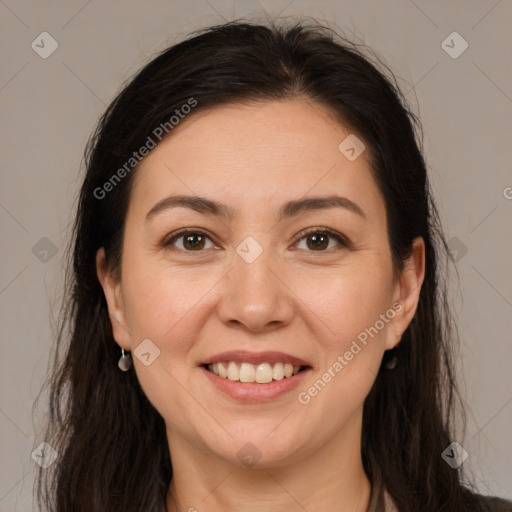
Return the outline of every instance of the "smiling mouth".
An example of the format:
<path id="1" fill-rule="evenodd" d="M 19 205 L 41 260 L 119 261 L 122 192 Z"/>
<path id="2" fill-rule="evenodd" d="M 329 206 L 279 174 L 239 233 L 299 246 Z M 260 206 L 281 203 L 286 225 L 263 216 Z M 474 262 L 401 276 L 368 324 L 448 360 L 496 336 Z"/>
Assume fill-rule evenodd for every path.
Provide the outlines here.
<path id="1" fill-rule="evenodd" d="M 220 377 L 231 381 L 245 383 L 259 383 L 263 384 L 281 380 L 286 378 L 290 378 L 311 367 L 308 366 L 302 366 L 279 362 L 275 363 L 263 363 L 256 365 L 246 362 L 238 363 L 233 361 L 202 365 L 210 372 Z"/>

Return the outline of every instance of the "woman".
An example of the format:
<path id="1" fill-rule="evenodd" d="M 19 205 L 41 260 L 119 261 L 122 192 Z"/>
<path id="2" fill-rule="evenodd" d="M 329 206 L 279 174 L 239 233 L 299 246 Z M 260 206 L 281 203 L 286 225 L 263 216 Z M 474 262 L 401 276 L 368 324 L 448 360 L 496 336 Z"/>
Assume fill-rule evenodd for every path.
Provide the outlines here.
<path id="1" fill-rule="evenodd" d="M 408 109 L 391 72 L 388 76 L 357 46 L 318 25 L 272 26 L 232 23 L 208 29 L 163 52 L 138 73 L 108 108 L 86 150 L 87 171 L 81 191 L 74 231 L 72 291 L 59 337 L 52 386 L 47 442 L 60 454 L 53 466 L 40 472 L 39 505 L 55 511 L 310 511 L 442 511 L 512 510 L 511 502 L 484 497 L 461 485 L 464 451 L 452 429 L 457 395 L 451 358 L 455 334 L 449 314 L 444 283 L 436 273 L 448 255 L 415 131 L 420 122 Z M 71 327 L 70 344 L 64 344 L 66 325 Z"/>

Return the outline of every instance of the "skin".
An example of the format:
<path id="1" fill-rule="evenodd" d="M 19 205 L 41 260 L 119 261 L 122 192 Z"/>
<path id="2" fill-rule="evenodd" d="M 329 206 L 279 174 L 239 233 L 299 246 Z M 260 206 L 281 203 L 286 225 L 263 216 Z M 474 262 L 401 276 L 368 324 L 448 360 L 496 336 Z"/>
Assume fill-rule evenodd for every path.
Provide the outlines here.
<path id="1" fill-rule="evenodd" d="M 367 511 L 371 485 L 363 469 L 360 451 L 363 403 L 375 379 L 384 351 L 394 347 L 414 316 L 424 275 L 424 244 L 421 238 L 414 240 L 413 251 L 402 274 L 394 275 L 388 240 L 384 199 L 371 176 L 368 147 L 355 161 L 349 161 L 337 147 L 351 131 L 333 119 L 322 106 L 300 99 L 224 106 L 190 115 L 143 160 L 136 174 L 126 220 L 120 279 L 106 267 L 103 248 L 97 254 L 98 277 L 105 292 L 116 343 L 131 352 L 147 337 L 160 349 L 160 354 L 149 367 L 133 356 L 134 368 L 145 394 L 165 420 L 174 470 L 167 501 L 168 511 L 304 511 Z M 268 403 L 241 404 L 215 388 L 196 365 L 208 357 L 227 350 L 282 351 L 301 358 L 313 366 L 305 385 Z M 371 326 L 399 300 L 402 308 L 323 390 L 304 405 L 297 401 L 297 392 L 307 390 L 346 351 L 359 333 Z M 166 210 L 145 221 L 146 214 L 160 200 L 174 194 L 199 195 L 224 203 L 234 209 L 234 218 L 222 219 L 181 207 Z M 282 203 L 305 196 L 327 196 L 335 193 L 357 202 L 367 219 L 345 209 L 331 208 L 305 212 L 297 217 L 276 221 Z M 352 247 L 346 248 L 333 238 L 319 248 L 300 232 L 308 228 L 329 228 L 349 238 Z M 211 235 L 197 250 L 182 237 L 166 248 L 160 242 L 180 228 L 202 229 Z M 254 262 L 248 264 L 235 250 L 247 236 L 252 236 L 264 250 Z M 257 447 L 261 457 L 256 466 L 246 467 L 236 454 L 248 441 Z"/>

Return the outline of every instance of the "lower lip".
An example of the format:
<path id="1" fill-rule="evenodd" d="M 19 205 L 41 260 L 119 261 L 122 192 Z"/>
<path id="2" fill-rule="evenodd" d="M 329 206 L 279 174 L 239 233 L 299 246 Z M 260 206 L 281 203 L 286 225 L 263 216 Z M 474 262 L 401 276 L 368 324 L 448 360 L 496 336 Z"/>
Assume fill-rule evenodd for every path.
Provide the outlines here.
<path id="1" fill-rule="evenodd" d="M 242 383 L 238 381 L 232 381 L 226 378 L 222 378 L 203 367 L 200 368 L 213 385 L 226 394 L 235 399 L 241 402 L 263 402 L 275 399 L 291 391 L 299 386 L 306 376 L 311 371 L 310 367 L 289 378 L 284 378 L 278 381 L 274 380 L 268 383 Z"/>

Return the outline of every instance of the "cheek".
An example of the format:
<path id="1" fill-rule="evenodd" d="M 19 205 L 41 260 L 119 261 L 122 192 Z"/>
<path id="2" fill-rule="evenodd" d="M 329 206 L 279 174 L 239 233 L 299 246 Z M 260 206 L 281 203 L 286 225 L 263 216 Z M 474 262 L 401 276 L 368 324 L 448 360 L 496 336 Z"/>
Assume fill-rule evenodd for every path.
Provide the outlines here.
<path id="1" fill-rule="evenodd" d="M 147 366 L 135 356 L 134 361 L 135 370 L 140 384 L 148 399 L 164 418 L 166 422 L 182 429 L 187 428 L 186 416 L 177 411 L 189 411 L 190 415 L 202 413 L 198 405 L 187 391 L 189 388 L 190 368 L 193 363 L 192 356 L 194 344 L 200 335 L 201 323 L 196 315 L 203 310 L 201 298 L 215 284 L 212 278 L 195 279 L 188 273 L 163 270 L 153 263 L 149 265 L 151 258 L 128 254 L 123 263 L 128 270 L 123 274 L 123 293 L 126 318 L 134 351 L 143 341 L 149 339 L 157 347 L 158 351 L 149 345 L 151 363 Z"/>
<path id="2" fill-rule="evenodd" d="M 348 350 L 352 341 L 356 339 L 362 333 L 360 338 L 364 338 L 364 333 L 377 323 L 378 337 L 383 338 L 388 324 L 380 320 L 382 315 L 391 307 L 391 278 L 385 270 L 374 266 L 374 271 L 369 270 L 370 266 L 355 264 L 339 268 L 320 278 L 318 275 L 314 278 L 304 280 L 298 295 L 308 299 L 303 300 L 314 313 L 318 328 L 325 332 L 326 337 L 319 337 L 318 342 L 324 341 L 326 351 L 330 353 Z"/>
<path id="3" fill-rule="evenodd" d="M 315 338 L 321 357 L 321 364 L 318 370 L 300 390 L 296 400 L 309 411 L 307 422 L 315 423 L 317 418 L 323 418 L 322 423 L 326 432 L 335 435 L 341 425 L 346 424 L 349 420 L 362 405 L 374 382 L 379 369 L 384 349 L 388 326 L 395 314 L 391 306 L 391 291 L 385 274 L 365 272 L 347 271 L 335 279 L 331 279 L 321 293 L 310 295 L 308 300 L 315 312 L 315 326 L 311 327 L 318 334 Z"/>
<path id="4" fill-rule="evenodd" d="M 362 404 L 372 386 L 380 366 L 388 326 L 396 314 L 391 305 L 392 294 L 392 283 L 391 270 L 381 263 L 385 259 L 376 256 L 342 268 L 332 274 L 330 279 L 325 281 L 322 290 L 310 296 L 310 303 L 319 305 L 314 311 L 322 322 L 316 321 L 327 335 L 316 338 L 323 354 L 322 367 L 302 391 L 299 402 L 310 407 L 313 416 L 325 418 L 325 427 L 334 431 L 352 415 Z"/>
<path id="5" fill-rule="evenodd" d="M 127 324 L 129 325 L 131 335 L 135 343 L 140 339 L 148 338 L 160 341 L 174 337 L 174 332 L 182 330 L 183 319 L 197 307 L 202 294 L 209 278 L 198 279 L 194 277 L 194 273 L 171 269 L 156 258 L 143 252 L 127 251 L 123 264 L 123 294 Z"/>

